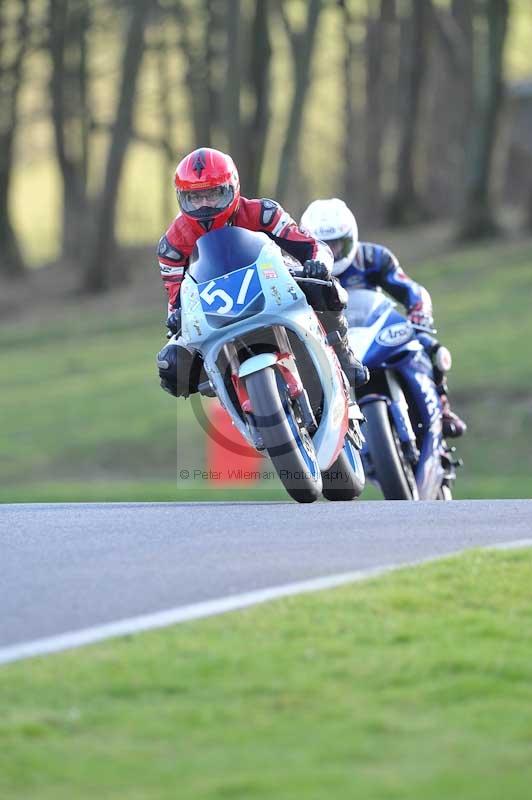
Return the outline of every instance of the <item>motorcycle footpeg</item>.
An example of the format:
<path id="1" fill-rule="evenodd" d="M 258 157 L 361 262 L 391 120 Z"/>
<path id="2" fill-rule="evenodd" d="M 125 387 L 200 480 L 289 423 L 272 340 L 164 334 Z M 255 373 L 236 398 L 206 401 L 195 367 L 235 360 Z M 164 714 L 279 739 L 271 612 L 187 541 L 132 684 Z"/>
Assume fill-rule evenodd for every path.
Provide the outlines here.
<path id="1" fill-rule="evenodd" d="M 457 457 L 452 454 L 456 448 L 449 448 L 451 449 L 444 453 L 442 460 L 446 463 L 451 467 L 455 468 L 459 468 L 463 467 L 464 463 L 462 458 Z"/>
<path id="2" fill-rule="evenodd" d="M 463 459 L 455 455 L 456 451 L 456 447 L 454 446 L 445 446 L 444 456 L 450 465 L 454 467 L 463 467 Z M 446 444 L 444 441 L 444 446 Z"/>

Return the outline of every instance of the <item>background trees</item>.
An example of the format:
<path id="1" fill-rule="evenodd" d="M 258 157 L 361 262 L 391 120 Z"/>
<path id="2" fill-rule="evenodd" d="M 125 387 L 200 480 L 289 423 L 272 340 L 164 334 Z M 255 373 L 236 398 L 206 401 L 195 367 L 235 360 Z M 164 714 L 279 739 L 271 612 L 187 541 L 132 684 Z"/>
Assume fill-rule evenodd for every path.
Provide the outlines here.
<path id="1" fill-rule="evenodd" d="M 532 105 L 532 88 L 519 94 L 517 118 L 504 101 L 505 74 L 510 24 L 532 27 L 532 11 L 520 0 L 404 0 L 132 0 L 109 4 L 101 0 L 2 0 L 0 7 L 0 273 L 11 277 L 24 275 L 24 252 L 34 264 L 54 254 L 79 271 L 79 286 L 87 292 L 104 291 L 117 279 L 116 241 L 154 241 L 175 210 L 171 181 L 174 164 L 189 149 L 200 144 L 230 150 L 239 166 L 244 195 L 273 195 L 297 215 L 314 196 L 341 195 L 352 205 L 366 228 L 387 222 L 405 226 L 424 219 L 454 219 L 456 232 L 470 239 L 498 232 L 501 185 L 506 184 L 505 202 L 521 205 L 523 216 L 531 216 L 532 155 L 521 147 L 517 179 L 505 182 L 507 156 L 517 133 L 527 139 L 526 104 Z M 37 248 L 30 219 L 36 214 L 48 216 L 49 240 Z M 33 188 L 35 169 L 46 172 L 46 180 Z"/>
<path id="2" fill-rule="evenodd" d="M 0 253 L 0 271 L 10 276 L 20 276 L 25 268 L 11 218 L 9 200 L 13 163 L 13 154 L 18 118 L 18 102 L 23 80 L 24 61 L 28 49 L 29 27 L 29 0 L 22 0 L 10 4 L 0 3 Z"/>
<path id="3" fill-rule="evenodd" d="M 467 182 L 465 198 L 465 214 L 461 232 L 463 238 L 476 238 L 495 233 L 498 230 L 490 195 L 490 183 L 498 123 L 503 95 L 503 55 L 508 25 L 509 9 L 509 0 L 485 0 L 476 18 L 478 32 L 474 43 L 476 59 L 476 68 L 474 72 L 474 123 L 471 127 L 467 167 Z"/>

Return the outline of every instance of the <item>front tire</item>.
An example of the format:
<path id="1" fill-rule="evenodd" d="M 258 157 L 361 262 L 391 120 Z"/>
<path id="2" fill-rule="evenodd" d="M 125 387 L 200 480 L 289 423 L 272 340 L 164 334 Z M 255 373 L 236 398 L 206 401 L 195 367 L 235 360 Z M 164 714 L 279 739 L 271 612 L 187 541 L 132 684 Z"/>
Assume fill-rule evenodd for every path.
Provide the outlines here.
<path id="1" fill-rule="evenodd" d="M 411 470 L 410 466 L 405 467 L 403 463 L 404 456 L 398 450 L 398 446 L 389 420 L 387 404 L 384 400 L 377 400 L 364 406 L 363 411 L 366 420 L 362 429 L 366 441 L 376 477 L 386 500 L 413 500 L 414 496 L 405 469 Z"/>
<path id="2" fill-rule="evenodd" d="M 333 464 L 326 470 L 322 472 L 323 496 L 330 501 L 350 501 L 359 497 L 365 487 L 365 480 L 359 452 L 352 443 L 347 434 L 344 447 Z M 346 451 L 350 447 L 350 454 Z"/>
<path id="3" fill-rule="evenodd" d="M 305 428 L 300 428 L 294 414 L 290 399 L 286 396 L 282 397 L 277 381 L 276 370 L 271 366 L 254 373 L 244 379 L 249 396 L 256 425 L 261 434 L 266 450 L 279 477 L 289 495 L 299 503 L 310 503 L 318 499 L 322 490 L 322 480 L 311 438 Z"/>
<path id="4" fill-rule="evenodd" d="M 452 490 L 448 485 L 444 484 L 440 488 L 438 493 L 437 500 L 448 502 L 453 500 Z"/>

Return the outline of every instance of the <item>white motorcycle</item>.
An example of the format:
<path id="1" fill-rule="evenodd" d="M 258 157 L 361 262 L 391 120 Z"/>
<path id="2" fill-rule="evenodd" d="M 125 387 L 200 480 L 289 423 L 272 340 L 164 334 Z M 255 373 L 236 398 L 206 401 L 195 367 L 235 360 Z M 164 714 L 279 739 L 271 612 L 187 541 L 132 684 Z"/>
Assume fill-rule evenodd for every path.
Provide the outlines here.
<path id="1" fill-rule="evenodd" d="M 293 277 L 281 249 L 264 234 L 235 227 L 225 227 L 204 235 L 198 241 L 181 289 L 182 317 L 182 340 L 189 350 L 201 354 L 210 386 L 242 435 L 258 451 L 267 452 L 280 479 L 290 496 L 299 502 L 314 502 L 321 494 L 329 500 L 352 500 L 361 494 L 365 481 L 360 452 L 362 445 L 359 423 L 363 418 L 357 404 L 351 399 L 349 385 L 322 326 L 297 282 L 307 279 Z"/>

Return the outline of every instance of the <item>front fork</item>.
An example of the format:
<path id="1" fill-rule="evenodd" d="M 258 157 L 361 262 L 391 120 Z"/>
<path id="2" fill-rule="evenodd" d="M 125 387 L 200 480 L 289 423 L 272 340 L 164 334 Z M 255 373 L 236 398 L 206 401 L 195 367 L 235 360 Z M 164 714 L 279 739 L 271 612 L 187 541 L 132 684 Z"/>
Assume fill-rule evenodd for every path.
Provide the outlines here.
<path id="1" fill-rule="evenodd" d="M 276 365 L 286 385 L 289 399 L 299 408 L 301 421 L 311 436 L 317 429 L 318 425 L 311 406 L 307 392 L 302 384 L 288 336 L 284 327 L 275 325 L 271 329 L 275 338 L 277 360 Z M 224 354 L 230 366 L 232 383 L 236 394 L 247 421 L 253 439 L 257 442 L 260 438 L 260 434 L 255 425 L 250 399 L 244 382 L 239 376 L 240 362 L 238 358 L 237 348 L 232 341 L 224 345 Z"/>
<path id="2" fill-rule="evenodd" d="M 414 466 L 419 459 L 419 451 L 417 447 L 416 436 L 413 429 L 409 413 L 409 408 L 403 391 L 395 375 L 390 370 L 386 370 L 386 378 L 390 392 L 391 402 L 389 407 L 392 418 L 401 443 L 404 454 L 408 461 Z"/>

